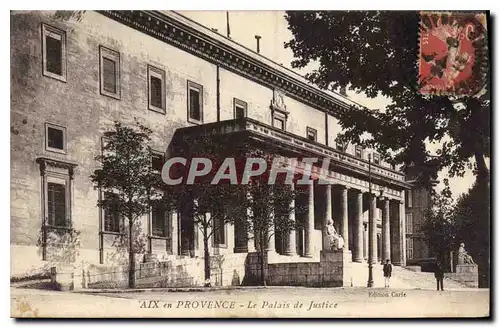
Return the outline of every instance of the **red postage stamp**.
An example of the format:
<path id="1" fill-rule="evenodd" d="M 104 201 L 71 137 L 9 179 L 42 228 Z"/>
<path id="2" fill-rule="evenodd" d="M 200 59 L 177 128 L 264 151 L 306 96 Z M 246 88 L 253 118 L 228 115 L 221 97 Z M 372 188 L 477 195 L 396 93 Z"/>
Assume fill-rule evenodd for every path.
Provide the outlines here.
<path id="1" fill-rule="evenodd" d="M 485 13 L 464 12 L 459 13 L 449 12 L 421 12 L 420 41 L 420 49 L 418 58 L 419 68 L 419 93 L 424 94 L 463 96 L 477 95 L 484 87 L 487 79 L 488 63 L 487 19 Z"/>

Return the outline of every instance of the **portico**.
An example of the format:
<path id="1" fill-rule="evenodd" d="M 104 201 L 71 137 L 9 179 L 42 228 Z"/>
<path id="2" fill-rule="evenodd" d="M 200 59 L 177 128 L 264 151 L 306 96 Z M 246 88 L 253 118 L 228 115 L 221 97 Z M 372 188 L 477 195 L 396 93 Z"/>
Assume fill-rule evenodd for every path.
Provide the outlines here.
<path id="1" fill-rule="evenodd" d="M 324 229 L 328 219 L 332 220 L 337 231 L 344 239 L 344 249 L 351 252 L 353 261 L 362 262 L 367 260 L 368 240 L 372 242 L 372 258 L 374 262 L 390 259 L 396 265 L 404 265 L 404 190 L 409 187 L 404 181 L 404 175 L 396 171 L 377 165 L 372 165 L 372 201 L 369 203 L 368 165 L 366 161 L 345 154 L 335 149 L 314 143 L 248 118 L 225 121 L 182 129 L 176 133 L 176 146 L 182 145 L 189 146 L 185 138 L 214 137 L 218 138 L 218 142 L 228 141 L 228 146 L 225 151 L 237 148 L 235 141 L 260 147 L 271 149 L 278 159 L 279 169 L 291 172 L 295 178 L 290 187 L 304 192 L 293 201 L 297 208 L 306 208 L 300 213 L 290 212 L 290 220 L 300 223 L 300 228 L 291 231 L 284 235 L 271 233 L 266 250 L 276 258 L 282 257 L 307 258 L 318 257 L 321 250 L 325 250 Z M 227 238 L 233 238 L 234 252 L 250 252 L 255 249 L 259 249 L 258 243 L 241 232 L 245 230 L 236 226 L 234 235 Z M 308 168 L 304 162 L 293 162 L 294 155 L 298 157 L 315 157 L 319 159 L 310 169 L 310 184 L 305 184 L 296 177 L 307 173 Z M 368 221 L 368 211 L 370 205 L 374 214 L 372 226 Z M 372 238 L 368 238 L 367 234 L 371 234 Z M 172 148 L 171 153 L 177 151 Z M 369 226 L 375 227 L 369 230 Z M 326 161 L 328 165 L 322 164 Z"/>

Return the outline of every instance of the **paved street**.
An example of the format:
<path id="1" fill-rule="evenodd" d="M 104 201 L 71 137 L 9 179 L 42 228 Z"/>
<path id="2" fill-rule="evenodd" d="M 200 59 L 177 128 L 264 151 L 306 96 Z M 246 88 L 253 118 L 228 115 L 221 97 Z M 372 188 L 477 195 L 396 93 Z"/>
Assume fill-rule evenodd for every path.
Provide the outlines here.
<path id="1" fill-rule="evenodd" d="M 354 317 L 474 317 L 488 316 L 489 311 L 489 290 L 458 290 L 439 292 L 428 290 L 420 290 L 348 288 L 267 287 L 269 288 L 246 288 L 242 289 L 182 292 L 153 291 L 89 294 L 84 294 L 73 292 L 57 292 L 29 289 L 11 288 L 11 316 L 34 316 L 45 317 L 49 316 L 82 317 L 262 317 L 329 317 L 333 318 Z"/>

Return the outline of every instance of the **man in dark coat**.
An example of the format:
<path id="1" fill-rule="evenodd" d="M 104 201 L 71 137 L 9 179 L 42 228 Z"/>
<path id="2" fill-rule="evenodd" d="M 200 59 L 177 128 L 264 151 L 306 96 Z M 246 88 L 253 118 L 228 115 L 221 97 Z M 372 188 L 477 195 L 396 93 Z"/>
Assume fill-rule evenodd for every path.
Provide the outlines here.
<path id="1" fill-rule="evenodd" d="M 443 285 L 444 273 L 444 269 L 440 261 L 439 260 L 436 264 L 435 268 L 435 272 L 434 274 L 436 279 L 437 285 L 437 289 L 439 292 L 439 290 L 443 291 L 444 289 Z"/>
<path id="2" fill-rule="evenodd" d="M 385 287 L 391 287 L 389 286 L 390 282 L 390 278 L 392 274 L 392 266 L 389 259 L 387 259 L 386 262 L 383 267 L 383 271 L 385 280 Z"/>

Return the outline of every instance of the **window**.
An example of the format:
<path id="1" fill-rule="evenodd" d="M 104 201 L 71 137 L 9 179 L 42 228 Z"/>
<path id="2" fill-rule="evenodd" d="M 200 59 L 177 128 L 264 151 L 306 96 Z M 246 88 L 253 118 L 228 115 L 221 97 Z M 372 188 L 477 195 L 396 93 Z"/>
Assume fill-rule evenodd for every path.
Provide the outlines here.
<path id="1" fill-rule="evenodd" d="M 374 164 L 380 165 L 380 154 L 376 153 L 373 153 L 373 160 Z"/>
<path id="2" fill-rule="evenodd" d="M 46 123 L 45 126 L 45 137 L 46 143 L 45 141 L 46 150 L 61 153 L 66 153 L 66 128 L 52 124 Z"/>
<path id="3" fill-rule="evenodd" d="M 121 231 L 120 222 L 120 216 L 118 210 L 118 196 L 114 194 L 110 193 L 105 193 L 105 201 L 109 202 L 107 207 L 104 210 L 104 231 L 109 232 L 113 232 L 118 233 Z"/>
<path id="4" fill-rule="evenodd" d="M 309 127 L 307 127 L 306 130 L 307 138 L 308 140 L 316 142 L 317 140 L 317 130 Z"/>
<path id="5" fill-rule="evenodd" d="M 406 238 L 406 255 L 407 259 L 413 259 L 413 240 L 412 238 L 408 238 L 407 240 Z"/>
<path id="6" fill-rule="evenodd" d="M 152 218 L 151 222 L 152 226 L 152 235 L 158 237 L 169 237 L 169 222 L 168 218 L 170 217 L 164 207 L 160 205 L 155 205 L 152 207 L 151 214 Z"/>
<path id="7" fill-rule="evenodd" d="M 165 72 L 158 68 L 148 65 L 148 77 L 149 85 L 148 83 L 149 97 L 149 109 L 157 112 L 165 113 Z"/>
<path id="8" fill-rule="evenodd" d="M 412 197 L 413 195 L 412 190 L 407 190 L 406 193 L 406 206 L 409 208 L 413 207 L 413 201 Z"/>
<path id="9" fill-rule="evenodd" d="M 188 122 L 199 124 L 203 122 L 203 87 L 200 85 L 190 81 L 188 81 Z"/>
<path id="10" fill-rule="evenodd" d="M 285 130 L 285 123 L 283 119 L 275 117 L 273 120 L 273 126 L 279 129 L 284 130 Z"/>
<path id="11" fill-rule="evenodd" d="M 120 98 L 120 57 L 119 53 L 104 47 L 100 46 L 100 88 L 101 94 L 112 97 L 118 99 Z"/>
<path id="12" fill-rule="evenodd" d="M 413 233 L 413 217 L 412 213 L 406 213 L 406 233 L 409 234 Z"/>
<path id="13" fill-rule="evenodd" d="M 155 171 L 161 172 L 164 164 L 164 158 L 163 154 L 159 153 L 153 153 L 152 156 L 151 161 L 152 165 L 152 169 Z"/>
<path id="14" fill-rule="evenodd" d="M 61 183 L 47 182 L 47 213 L 48 225 L 52 226 L 61 227 L 65 227 L 70 226 L 66 216 L 66 185 Z"/>
<path id="15" fill-rule="evenodd" d="M 214 245 L 221 246 L 225 246 L 226 244 L 226 239 L 225 241 L 226 236 L 225 229 L 224 218 L 220 215 L 216 215 L 214 218 L 214 223 L 213 221 L 214 229 L 213 235 L 214 237 Z"/>
<path id="16" fill-rule="evenodd" d="M 355 146 L 355 157 L 362 158 L 362 147 L 360 146 Z"/>
<path id="17" fill-rule="evenodd" d="M 238 119 L 243 118 L 247 116 L 247 103 L 243 101 L 236 98 L 233 98 L 234 116 L 235 119 Z"/>
<path id="18" fill-rule="evenodd" d="M 42 23 L 42 37 L 43 59 L 43 75 L 51 77 L 62 81 L 66 81 L 66 36 L 65 32 L 51 26 Z"/>

